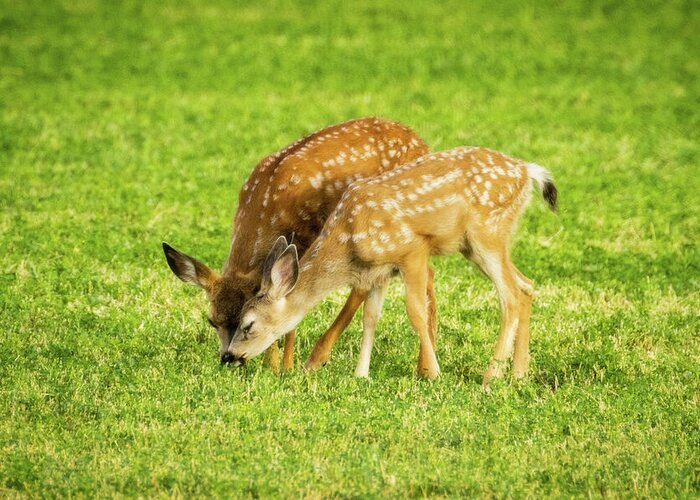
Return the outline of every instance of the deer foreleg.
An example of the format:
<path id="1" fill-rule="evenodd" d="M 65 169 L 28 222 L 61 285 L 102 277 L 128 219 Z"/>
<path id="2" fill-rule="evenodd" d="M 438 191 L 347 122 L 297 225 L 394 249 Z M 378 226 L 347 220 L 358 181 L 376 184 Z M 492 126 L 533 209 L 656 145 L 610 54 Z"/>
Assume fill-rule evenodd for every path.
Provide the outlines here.
<path id="1" fill-rule="evenodd" d="M 371 289 L 366 297 L 363 308 L 363 334 L 357 367 L 354 374 L 359 377 L 367 377 L 369 374 L 369 368 L 375 329 L 380 316 L 389 281 Z"/>
<path id="2" fill-rule="evenodd" d="M 316 343 L 311 354 L 305 364 L 305 369 L 311 371 L 318 369 L 328 361 L 332 348 L 342 332 L 346 329 L 360 305 L 365 299 L 367 295 L 367 290 L 353 289 L 341 311 L 333 323 L 329 328 Z"/>

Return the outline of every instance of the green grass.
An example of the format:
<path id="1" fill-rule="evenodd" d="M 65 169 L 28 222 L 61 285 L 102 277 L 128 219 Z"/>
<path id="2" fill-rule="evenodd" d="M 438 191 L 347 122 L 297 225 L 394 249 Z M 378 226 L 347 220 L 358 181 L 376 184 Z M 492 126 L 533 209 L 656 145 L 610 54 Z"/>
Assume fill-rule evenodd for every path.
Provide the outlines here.
<path id="1" fill-rule="evenodd" d="M 700 173 L 700 11 L 696 2 L 391 2 L 244 3 L 38 2 L 0 2 L 0 496 L 304 496 L 592 496 L 697 497 L 700 493 L 700 256 L 698 250 Z M 435 150 L 466 144 L 487 146 L 549 167 L 560 191 L 561 212 L 555 217 L 536 199 L 520 225 L 513 260 L 537 285 L 532 318 L 532 374 L 521 384 L 506 378 L 486 394 L 479 381 L 494 346 L 499 315 L 493 287 L 460 258 L 436 259 L 442 377 L 433 383 L 413 378 L 418 343 L 405 317 L 400 285 L 392 284 L 381 322 L 369 381 L 352 377 L 360 339 L 357 319 L 339 343 L 329 366 L 312 376 L 296 371 L 277 377 L 255 360 L 242 370 L 218 366 L 218 340 L 205 322 L 205 297 L 174 279 L 159 248 L 162 239 L 218 268 L 226 256 L 237 191 L 257 160 L 301 135 L 326 125 L 361 115 L 379 115 L 409 123 Z M 301 361 L 344 301 L 339 291 L 304 320 L 297 338 Z"/>

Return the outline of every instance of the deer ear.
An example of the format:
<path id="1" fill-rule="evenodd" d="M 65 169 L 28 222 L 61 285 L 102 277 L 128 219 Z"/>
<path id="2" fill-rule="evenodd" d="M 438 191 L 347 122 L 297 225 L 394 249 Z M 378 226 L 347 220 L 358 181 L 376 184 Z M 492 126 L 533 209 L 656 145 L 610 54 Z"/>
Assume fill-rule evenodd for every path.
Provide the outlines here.
<path id="1" fill-rule="evenodd" d="M 176 250 L 165 242 L 163 242 L 162 247 L 169 266 L 173 273 L 181 280 L 192 284 L 198 286 L 208 292 L 211 288 L 212 283 L 217 279 L 217 275 L 209 267 L 197 260 Z"/>
<path id="2" fill-rule="evenodd" d="M 267 256 L 264 263 L 262 276 L 261 289 L 267 289 L 271 284 L 270 276 L 273 267 L 276 261 L 282 254 L 288 246 L 285 236 L 279 236 Z"/>
<path id="3" fill-rule="evenodd" d="M 267 293 L 275 299 L 283 298 L 292 291 L 297 282 L 299 272 L 298 257 L 297 250 L 295 245 L 289 245 L 276 261 L 273 266 L 270 275 L 271 285 Z"/>

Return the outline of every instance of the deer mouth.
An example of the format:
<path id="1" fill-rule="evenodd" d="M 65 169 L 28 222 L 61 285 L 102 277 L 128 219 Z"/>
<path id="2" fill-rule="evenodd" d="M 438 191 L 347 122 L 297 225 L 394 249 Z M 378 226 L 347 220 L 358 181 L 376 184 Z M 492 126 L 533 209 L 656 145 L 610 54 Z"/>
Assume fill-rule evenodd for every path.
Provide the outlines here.
<path id="1" fill-rule="evenodd" d="M 229 364 L 235 367 L 242 366 L 246 363 L 245 354 L 240 356 L 236 356 L 228 352 L 221 356 L 220 362 L 223 366 Z"/>
<path id="2" fill-rule="evenodd" d="M 242 355 L 231 354 L 231 364 L 235 367 L 243 366 L 245 364 L 246 360 L 246 355 L 247 353 L 240 354 Z"/>

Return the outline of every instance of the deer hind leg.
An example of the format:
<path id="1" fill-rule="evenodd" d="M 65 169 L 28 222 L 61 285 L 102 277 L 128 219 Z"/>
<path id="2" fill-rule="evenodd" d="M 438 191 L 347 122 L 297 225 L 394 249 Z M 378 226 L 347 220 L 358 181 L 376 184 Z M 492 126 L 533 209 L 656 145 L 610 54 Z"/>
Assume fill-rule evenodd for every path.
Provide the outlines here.
<path id="1" fill-rule="evenodd" d="M 429 274 L 427 268 L 426 259 L 422 259 L 416 264 L 409 263 L 401 269 L 406 291 L 406 303 L 407 313 L 414 329 L 418 335 L 420 344 L 417 371 L 418 376 L 434 379 L 439 376 L 440 371 L 430 335 L 428 325 L 427 283 Z"/>
<path id="2" fill-rule="evenodd" d="M 363 308 L 363 333 L 358 363 L 355 372 L 356 377 L 368 377 L 370 361 L 375 329 L 381 313 L 382 307 L 388 286 L 388 281 L 371 289 L 366 297 Z"/>
<path id="3" fill-rule="evenodd" d="M 351 321 L 355 313 L 367 296 L 367 290 L 353 289 L 341 311 L 333 323 L 329 328 L 316 343 L 309 357 L 304 366 L 306 370 L 312 371 L 317 369 L 324 365 L 328 360 L 333 347 L 340 335 L 347 327 Z"/>
<path id="4" fill-rule="evenodd" d="M 432 267 L 428 266 L 428 277 L 426 293 L 427 297 L 428 313 L 428 331 L 434 350 L 437 351 L 437 306 L 434 287 L 434 271 Z"/>
<path id="5" fill-rule="evenodd" d="M 294 354 L 295 330 L 293 330 L 286 334 L 284 342 L 283 359 L 283 369 L 286 371 L 290 370 L 294 368 Z"/>
<path id="6" fill-rule="evenodd" d="M 502 376 L 505 363 L 512 352 L 519 325 L 523 294 L 518 284 L 518 278 L 505 245 L 491 247 L 471 241 L 471 251 L 468 255 L 494 284 L 498 292 L 501 311 L 500 331 L 493 356 L 483 376 L 483 386 L 487 388 L 491 379 Z"/>
<path id="7" fill-rule="evenodd" d="M 515 345 L 513 357 L 513 374 L 515 378 L 519 379 L 524 377 L 527 373 L 529 362 L 529 327 L 533 290 L 532 281 L 523 275 L 518 269 L 513 266 L 519 288 L 521 292 L 521 304 L 515 341 Z"/>

